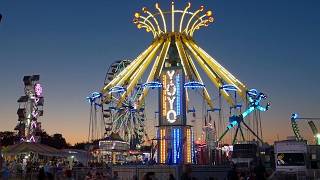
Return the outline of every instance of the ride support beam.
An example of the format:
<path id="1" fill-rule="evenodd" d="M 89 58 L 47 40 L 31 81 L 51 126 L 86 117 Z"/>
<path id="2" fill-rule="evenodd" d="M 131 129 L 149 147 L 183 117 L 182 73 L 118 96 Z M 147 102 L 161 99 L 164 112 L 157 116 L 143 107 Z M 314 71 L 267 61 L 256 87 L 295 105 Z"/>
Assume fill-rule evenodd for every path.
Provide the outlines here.
<path id="1" fill-rule="evenodd" d="M 153 66 L 149 75 L 146 82 L 148 83 L 154 80 L 155 78 L 160 76 L 156 76 L 156 73 L 162 71 L 159 69 L 162 69 L 165 59 L 166 55 L 168 52 L 170 46 L 171 40 L 171 39 L 169 36 L 164 43 L 164 45 L 163 45 L 160 53 L 153 65 Z M 141 104 L 144 100 L 147 95 L 149 90 L 148 88 L 144 88 L 142 94 L 139 99 L 137 103 L 137 109 L 139 109 L 141 105 Z"/>
<path id="2" fill-rule="evenodd" d="M 143 52 L 132 62 L 122 71 L 117 75 L 117 77 L 112 80 L 111 81 L 110 83 L 105 86 L 104 87 L 101 91 L 104 94 L 111 88 L 117 84 L 127 73 L 128 72 L 133 69 L 135 70 L 137 66 L 136 64 L 140 63 L 152 50 L 159 42 L 160 41 L 156 40 Z"/>
<path id="3" fill-rule="evenodd" d="M 154 50 L 154 49 L 158 48 L 162 43 L 163 41 L 162 39 L 154 46 L 149 54 L 145 54 L 147 55 L 143 58 L 139 59 L 140 60 L 135 63 L 135 66 L 134 66 L 130 69 L 128 71 L 123 77 L 124 78 L 121 78 L 117 84 L 117 86 L 121 86 L 125 84 L 125 85 L 129 82 L 129 78 L 131 82 L 133 76 L 134 78 L 135 76 L 135 74 L 140 71 L 141 68 L 145 66 L 144 64 L 146 60 Z"/>
<path id="4" fill-rule="evenodd" d="M 189 39 L 188 39 L 186 43 L 188 43 L 200 56 L 209 66 L 215 72 L 228 83 L 231 84 L 235 85 L 236 88 L 237 86 L 238 92 L 244 101 L 246 98 L 246 96 L 247 88 L 237 79 L 228 71 L 222 66 L 213 58 L 202 49 L 193 42 L 193 40 Z"/>
<path id="5" fill-rule="evenodd" d="M 160 55 L 161 62 L 160 60 L 161 65 L 160 63 L 159 68 L 159 69 L 156 70 L 155 74 L 155 78 L 160 78 L 161 73 L 164 66 L 166 56 L 168 52 L 171 42 L 171 36 L 164 36 L 164 37 L 168 42 L 169 40 L 168 49 L 165 53 L 161 54 Z"/>
<path id="6" fill-rule="evenodd" d="M 185 73 L 189 80 L 193 80 L 194 79 L 193 77 L 193 73 L 191 72 L 191 68 L 189 62 L 188 64 L 187 56 L 182 44 L 181 39 L 181 35 L 177 34 L 175 34 L 175 42 L 178 52 L 179 56 L 181 60 L 182 65 Z"/>
<path id="7" fill-rule="evenodd" d="M 121 107 L 122 103 L 125 99 L 132 91 L 137 84 L 139 79 L 141 79 L 141 77 L 151 62 L 154 58 L 154 57 L 158 51 L 160 46 L 163 45 L 163 39 L 162 37 L 160 41 L 156 46 L 146 58 L 139 68 L 137 72 L 136 71 L 136 76 L 134 76 L 134 78 L 129 84 L 127 87 L 126 91 L 122 94 L 117 105 L 117 107 Z"/>
<path id="8" fill-rule="evenodd" d="M 202 59 L 195 51 L 186 40 L 183 36 L 183 40 L 184 44 L 188 49 L 193 56 L 204 71 L 207 75 L 209 78 L 218 89 L 220 89 L 223 85 L 220 80 L 210 69 L 205 63 Z M 234 105 L 233 99 L 232 98 L 225 90 L 221 90 L 221 93 L 226 100 L 229 105 L 233 107 Z"/>
<path id="9" fill-rule="evenodd" d="M 239 128 L 239 124 L 236 129 L 236 131 L 234 135 L 234 137 L 232 143 L 233 144 L 235 144 L 236 140 L 237 142 L 237 137 L 239 130 L 240 126 Z"/>
<path id="10" fill-rule="evenodd" d="M 245 139 L 243 131 L 241 126 L 239 126 L 239 128 L 242 138 L 243 141 L 245 141 Z"/>
<path id="11" fill-rule="evenodd" d="M 201 77 L 197 69 L 190 56 L 188 56 L 188 61 L 191 67 L 191 69 L 196 78 L 199 82 L 203 84 L 202 78 Z M 211 109 L 214 109 L 214 105 L 212 100 L 205 86 L 204 89 L 204 97 L 207 103 Z"/>
<path id="12" fill-rule="evenodd" d="M 262 144 L 263 142 L 263 140 L 250 128 L 243 120 L 242 122 L 247 129 L 258 139 Z"/>

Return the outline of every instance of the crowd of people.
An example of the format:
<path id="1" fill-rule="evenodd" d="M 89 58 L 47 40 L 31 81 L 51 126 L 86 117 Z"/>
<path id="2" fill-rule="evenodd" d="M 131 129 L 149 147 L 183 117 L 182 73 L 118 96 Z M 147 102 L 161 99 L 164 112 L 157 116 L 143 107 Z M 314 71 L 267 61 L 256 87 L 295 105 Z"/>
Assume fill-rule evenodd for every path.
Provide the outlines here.
<path id="1" fill-rule="evenodd" d="M 227 179 L 230 180 L 266 180 L 267 178 L 267 174 L 266 169 L 262 163 L 261 161 L 255 166 L 252 165 L 248 170 L 242 170 L 238 168 L 236 164 L 231 163 L 231 169 L 228 173 Z"/>
<path id="2" fill-rule="evenodd" d="M 57 161 L 34 161 L 36 162 L 28 161 L 19 161 L 15 160 L 10 162 L 4 162 L 2 166 L 1 173 L 1 179 L 5 180 L 10 178 L 21 179 L 45 179 L 49 180 L 54 179 L 67 179 L 71 180 L 75 179 L 96 180 L 119 180 L 119 175 L 117 171 L 112 171 L 111 167 L 104 163 L 90 162 L 86 168 L 83 164 L 73 161 L 71 165 L 69 161 L 55 160 Z M 265 168 L 260 161 L 256 166 L 252 166 L 249 170 L 245 171 L 234 164 L 231 164 L 231 168 L 227 175 L 227 180 L 264 180 L 267 176 Z M 196 177 L 192 177 L 192 168 L 189 166 L 184 166 L 180 179 L 191 180 L 197 179 Z M 155 172 L 146 172 L 143 177 L 139 177 L 145 180 L 157 180 Z M 168 177 L 169 180 L 173 180 L 177 179 L 172 173 Z M 138 179 L 135 174 L 131 179 Z"/>
<path id="3" fill-rule="evenodd" d="M 41 179 L 66 179 L 71 176 L 72 171 L 70 166 L 75 167 L 83 167 L 82 163 L 76 162 L 72 162 L 72 164 L 71 164 L 67 161 L 42 161 L 44 160 L 38 161 L 22 161 L 14 160 L 12 161 L 8 162 L 3 162 L 1 172 L 1 178 L 4 179 L 12 178 L 21 179 L 36 179 L 34 178 Z"/>

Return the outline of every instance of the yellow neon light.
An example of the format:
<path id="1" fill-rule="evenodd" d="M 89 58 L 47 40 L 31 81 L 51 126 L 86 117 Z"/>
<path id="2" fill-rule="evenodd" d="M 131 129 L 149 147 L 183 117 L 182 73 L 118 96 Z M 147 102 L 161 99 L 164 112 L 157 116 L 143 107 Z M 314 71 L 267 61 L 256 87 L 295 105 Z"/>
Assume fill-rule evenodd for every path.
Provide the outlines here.
<path id="1" fill-rule="evenodd" d="M 157 33 L 157 32 L 149 25 L 143 21 L 137 21 L 137 27 L 139 24 L 143 24 L 143 25 L 147 26 L 147 27 L 152 33 L 155 38 Z"/>
<path id="2" fill-rule="evenodd" d="M 187 154 L 186 152 L 187 159 L 187 163 L 191 163 L 191 132 L 189 128 L 188 130 L 187 128 L 186 133 L 187 138 L 186 136 L 187 141 L 186 139 L 187 149 Z"/>
<path id="3" fill-rule="evenodd" d="M 227 83 L 232 84 L 238 89 L 238 92 L 244 101 L 246 98 L 246 93 L 245 95 L 246 90 L 245 88 L 241 87 L 240 89 L 242 83 L 238 83 L 240 82 L 238 80 L 234 78 L 235 77 L 223 67 L 209 55 L 202 49 L 194 43 L 195 42 L 190 41 L 191 46 L 193 46 L 195 51 L 204 59 L 206 63 L 220 75 Z M 239 86 L 240 84 L 240 87 Z"/>
<path id="4" fill-rule="evenodd" d="M 155 50 L 156 49 L 158 49 L 159 45 L 163 42 L 157 41 L 150 49 L 150 51 L 149 51 L 143 55 L 140 59 L 136 59 L 134 62 L 133 66 L 128 69 L 123 76 L 117 83 L 116 85 L 121 86 L 131 77 L 132 77 L 132 74 L 137 71 L 146 60 L 144 59 L 148 59 L 150 56 Z M 119 77 L 121 77 L 120 74 Z"/>
<path id="5" fill-rule="evenodd" d="M 187 11 L 191 6 L 191 4 L 192 3 L 188 2 L 186 7 L 185 8 L 181 17 L 180 23 L 179 32 L 182 32 L 182 28 L 184 17 Z"/>
<path id="6" fill-rule="evenodd" d="M 166 141 L 165 139 L 166 133 L 165 129 L 160 129 L 160 163 L 165 163 L 166 159 Z"/>
<path id="7" fill-rule="evenodd" d="M 166 78 L 166 74 L 163 74 L 163 85 L 162 92 L 163 90 L 162 95 L 163 95 L 162 100 L 163 116 L 165 117 L 167 112 L 166 107 L 166 84 L 167 86 Z"/>
<path id="8" fill-rule="evenodd" d="M 209 19 L 203 20 L 200 22 L 194 27 L 193 26 L 189 32 L 190 36 L 193 36 L 193 34 L 195 31 L 196 30 L 200 29 L 200 27 L 204 26 L 208 26 L 211 21 L 211 24 L 214 20 L 213 17 L 209 17 Z"/>
<path id="9" fill-rule="evenodd" d="M 150 32 L 151 31 L 153 35 L 153 37 L 157 37 L 156 36 L 153 30 L 149 28 L 151 27 L 146 24 L 142 25 L 143 24 L 137 24 L 139 25 L 137 26 L 141 25 L 140 28 L 138 27 L 140 29 L 141 28 L 145 28 L 147 32 Z"/>
<path id="10" fill-rule="evenodd" d="M 146 7 L 143 7 L 142 10 L 143 12 L 148 14 L 147 20 L 148 19 L 150 18 L 148 17 L 152 17 L 152 18 L 156 24 L 158 31 L 159 35 L 161 32 L 161 30 L 159 24 L 157 20 L 153 15 L 154 14 L 150 13 Z"/>
<path id="11" fill-rule="evenodd" d="M 199 20 L 200 22 L 198 23 L 200 23 L 204 20 L 201 18 L 203 18 L 207 15 L 205 14 L 200 17 L 195 21 L 194 22 L 189 31 L 189 32 L 193 30 Z"/>
<path id="12" fill-rule="evenodd" d="M 194 17 L 200 12 L 204 10 L 202 9 L 205 7 L 201 6 L 199 10 L 198 8 L 197 12 L 196 10 L 194 14 L 193 12 L 193 14 L 189 20 L 186 27 L 184 31 L 187 33 L 189 29 L 189 26 Z"/>
<path id="13" fill-rule="evenodd" d="M 191 81 L 193 79 L 190 66 L 188 62 L 186 53 L 181 42 L 181 36 L 179 35 L 175 35 L 176 39 L 176 45 L 178 52 L 179 56 L 181 60 L 182 65 L 185 73 Z"/>
<path id="14" fill-rule="evenodd" d="M 214 84 L 217 88 L 219 88 L 223 85 L 220 81 L 219 79 L 210 69 L 203 61 L 199 56 L 189 44 L 188 40 L 184 37 L 183 36 L 183 41 L 186 46 L 190 51 L 191 53 L 195 58 L 198 62 L 198 63 L 205 72 L 209 78 Z M 230 106 L 234 106 L 233 100 L 232 99 L 226 91 L 222 90 L 224 91 L 221 91 L 222 94 Z"/>
<path id="15" fill-rule="evenodd" d="M 159 77 L 158 72 L 160 72 L 162 71 L 162 67 L 164 63 L 165 59 L 165 57 L 169 49 L 170 43 L 170 39 L 172 38 L 167 38 L 167 39 L 163 46 L 159 55 L 154 63 L 150 73 L 148 77 L 147 82 L 151 82 L 155 77 Z M 145 97 L 148 93 L 148 88 L 144 88 L 142 94 L 139 99 L 137 106 L 137 108 L 139 108 L 141 103 L 142 103 Z"/>
<path id="16" fill-rule="evenodd" d="M 167 31 L 166 22 L 162 11 L 161 8 L 160 8 L 158 3 L 157 2 L 155 6 L 156 8 L 159 12 L 161 16 L 163 23 L 164 27 L 164 31 L 166 34 Z"/>
<path id="17" fill-rule="evenodd" d="M 141 67 L 139 69 L 137 74 L 133 80 L 131 81 L 127 87 L 127 89 L 124 94 L 123 93 L 119 101 L 117 106 L 120 107 L 125 99 L 132 91 L 134 87 L 138 82 L 139 78 L 140 79 L 144 72 L 147 68 L 153 59 L 156 53 L 158 52 L 159 48 L 163 41 L 163 39 L 161 39 L 161 40 L 157 45 L 147 57 L 145 61 L 143 62 Z"/>
<path id="18" fill-rule="evenodd" d="M 116 85 L 119 81 L 125 77 L 126 79 L 125 75 L 128 75 L 131 70 L 133 70 L 132 71 L 136 69 L 136 65 L 138 64 L 139 65 L 140 63 L 147 55 L 155 46 L 158 42 L 159 41 L 155 41 L 143 52 L 132 62 L 122 71 L 118 74 L 116 78 L 115 78 L 101 90 L 102 93 L 106 93 L 109 89 L 110 88 Z"/>
<path id="19" fill-rule="evenodd" d="M 158 33 L 155 28 L 153 24 L 154 23 L 150 23 L 152 22 L 147 18 L 143 16 L 140 15 L 140 18 L 144 20 L 143 22 L 147 22 L 152 28 L 156 33 L 157 35 Z"/>

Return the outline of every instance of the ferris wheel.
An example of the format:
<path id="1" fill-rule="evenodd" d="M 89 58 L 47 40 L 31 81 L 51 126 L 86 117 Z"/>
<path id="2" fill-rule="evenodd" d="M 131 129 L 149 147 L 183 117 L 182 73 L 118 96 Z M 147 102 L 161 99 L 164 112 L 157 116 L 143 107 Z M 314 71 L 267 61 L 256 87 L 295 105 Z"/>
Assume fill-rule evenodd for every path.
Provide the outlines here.
<path id="1" fill-rule="evenodd" d="M 144 104 L 138 108 L 136 105 L 139 99 L 142 94 L 143 88 L 141 85 L 136 87 L 125 99 L 119 107 L 120 97 L 121 99 L 122 94 L 126 92 L 126 85 L 122 86 L 116 86 L 109 91 L 103 94 L 99 93 L 93 93 L 87 98 L 91 104 L 91 109 L 90 121 L 90 125 L 89 130 L 91 134 L 91 140 L 97 139 L 103 137 L 95 136 L 98 130 L 97 123 L 97 113 L 99 113 L 97 107 L 101 108 L 102 117 L 101 121 L 104 125 L 104 134 L 107 136 L 112 133 L 116 133 L 120 135 L 124 140 L 128 142 L 134 146 L 143 143 L 143 137 L 147 136 L 144 127 L 145 116 L 144 109 Z M 104 82 L 104 86 L 110 82 L 132 62 L 129 60 L 121 60 L 115 62 L 108 68 Z"/>
<path id="2" fill-rule="evenodd" d="M 126 86 L 116 86 L 104 95 L 103 96 L 103 108 L 106 127 L 105 129 L 107 134 L 109 134 L 112 132 L 118 133 L 124 140 L 129 142 L 133 144 L 139 144 L 143 143 L 143 138 L 145 134 L 144 126 L 145 116 L 144 109 L 144 105 L 138 108 L 137 107 L 137 103 L 143 91 L 143 87 L 140 85 L 135 87 L 134 92 L 133 90 L 127 98 L 123 101 L 120 107 L 117 106 L 122 95 L 126 90 Z M 115 78 L 118 74 L 128 66 L 132 62 L 129 60 L 123 60 L 115 62 L 111 65 L 106 75 L 105 81 L 105 85 Z"/>

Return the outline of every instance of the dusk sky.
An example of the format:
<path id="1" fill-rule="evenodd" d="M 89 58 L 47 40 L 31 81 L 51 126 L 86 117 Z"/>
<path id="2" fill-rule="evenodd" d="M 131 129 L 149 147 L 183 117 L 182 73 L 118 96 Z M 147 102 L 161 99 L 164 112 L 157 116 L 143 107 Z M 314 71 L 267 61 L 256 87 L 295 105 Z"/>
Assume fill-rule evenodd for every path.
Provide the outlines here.
<path id="1" fill-rule="evenodd" d="M 89 105 L 84 98 L 91 92 L 101 89 L 107 68 L 112 62 L 122 59 L 133 59 L 149 46 L 152 40 L 151 34 L 136 28 L 132 21 L 134 12 L 139 11 L 144 5 L 153 10 L 155 2 L 159 2 L 163 9 L 170 9 L 170 1 L 136 0 L 117 1 L 99 0 L 92 1 L 80 0 L 67 1 L 63 0 L 50 1 L 38 0 L 19 1 L 7 0 L 0 0 L 0 12 L 3 16 L 0 28 L 0 131 L 13 130 L 17 122 L 16 112 L 18 107 L 17 99 L 24 93 L 22 79 L 24 75 L 40 74 L 45 96 L 44 116 L 40 119 L 42 126 L 49 134 L 62 133 L 70 143 L 86 141 L 88 135 L 89 113 Z M 278 137 L 282 140 L 293 134 L 290 125 L 290 116 L 292 112 L 298 112 L 301 116 L 310 117 L 320 117 L 320 85 L 319 81 L 320 75 L 320 1 L 316 0 L 272 0 L 266 1 L 246 0 L 240 1 L 232 0 L 210 0 L 205 1 L 191 1 L 193 11 L 201 5 L 213 11 L 216 22 L 196 32 L 194 38 L 197 43 L 234 75 L 250 88 L 256 88 L 266 93 L 272 105 L 271 110 L 262 114 L 262 119 L 264 139 L 271 143 Z M 304 121 L 300 125 L 304 136 L 310 137 L 311 131 Z M 178 0 L 175 7 L 183 10 L 187 1 Z"/>

